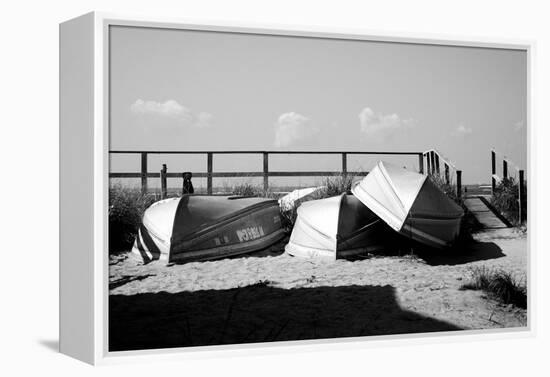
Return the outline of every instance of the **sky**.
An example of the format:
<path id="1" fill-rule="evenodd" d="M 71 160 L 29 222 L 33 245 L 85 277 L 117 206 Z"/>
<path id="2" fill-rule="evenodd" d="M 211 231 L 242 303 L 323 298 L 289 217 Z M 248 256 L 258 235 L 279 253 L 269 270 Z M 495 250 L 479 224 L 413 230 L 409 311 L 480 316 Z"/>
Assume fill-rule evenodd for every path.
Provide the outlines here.
<path id="1" fill-rule="evenodd" d="M 494 148 L 522 169 L 526 167 L 527 58 L 525 51 L 511 50 L 247 34 L 127 27 L 111 27 L 110 96 L 110 149 L 115 150 L 300 150 L 422 151 L 435 148 L 463 172 L 463 183 L 490 183 L 490 149 Z M 270 170 L 338 170 L 342 164 L 337 156 L 283 156 L 270 157 Z M 162 163 L 167 163 L 169 171 L 205 171 L 205 158 L 201 156 L 169 156 L 151 157 L 149 171 L 158 171 Z M 214 157 L 214 171 L 262 171 L 262 156 Z M 417 158 L 379 156 L 370 158 L 351 156 L 347 170 L 369 170 L 379 158 L 416 169 Z M 111 171 L 138 171 L 140 162 L 137 156 L 116 156 L 111 159 Z"/>

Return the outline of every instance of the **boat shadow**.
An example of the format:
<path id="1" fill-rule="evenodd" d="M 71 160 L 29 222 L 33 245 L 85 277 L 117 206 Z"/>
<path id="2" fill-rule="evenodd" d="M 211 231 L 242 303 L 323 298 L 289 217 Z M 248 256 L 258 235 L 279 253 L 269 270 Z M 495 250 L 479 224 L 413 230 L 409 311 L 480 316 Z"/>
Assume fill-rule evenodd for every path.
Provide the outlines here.
<path id="1" fill-rule="evenodd" d="M 459 265 L 474 262 L 500 258 L 507 256 L 502 251 L 502 250 L 495 242 L 479 242 L 473 241 L 457 247 L 446 250 L 440 250 L 421 248 L 415 250 L 415 254 L 422 259 L 428 264 L 433 266 L 444 265 Z"/>
<path id="2" fill-rule="evenodd" d="M 116 351 L 230 344 L 318 339 L 462 330 L 458 326 L 403 309 L 398 305 L 393 286 L 353 286 L 282 289 L 270 286 L 268 282 L 226 290 L 211 290 L 171 293 L 163 292 L 132 295 L 110 295 L 109 300 L 109 351 Z"/>
<path id="3" fill-rule="evenodd" d="M 476 241 L 472 240 L 457 247 L 441 250 L 428 247 L 419 243 L 401 238 L 397 238 L 399 239 L 388 242 L 387 245 L 382 245 L 376 250 L 370 253 L 362 254 L 345 259 L 352 260 L 361 260 L 370 255 L 381 256 L 399 256 L 414 255 L 425 261 L 428 264 L 433 266 L 444 265 L 459 265 L 473 262 L 500 258 L 506 256 L 498 245 L 493 242 Z M 244 255 L 235 256 L 230 258 L 240 258 L 273 257 L 281 255 L 285 252 L 284 247 L 288 241 L 288 237 L 284 240 L 266 249 Z"/>

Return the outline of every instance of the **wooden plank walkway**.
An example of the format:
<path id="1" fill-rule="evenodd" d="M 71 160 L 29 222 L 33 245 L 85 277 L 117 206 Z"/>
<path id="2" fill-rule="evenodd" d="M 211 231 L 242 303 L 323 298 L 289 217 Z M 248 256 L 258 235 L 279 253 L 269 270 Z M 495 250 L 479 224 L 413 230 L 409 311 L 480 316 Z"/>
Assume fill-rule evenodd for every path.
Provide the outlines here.
<path id="1" fill-rule="evenodd" d="M 468 210 L 473 213 L 476 218 L 484 228 L 489 229 L 501 229 L 510 227 L 510 224 L 506 220 L 499 216 L 490 209 L 487 204 L 487 201 L 483 198 L 479 196 L 472 196 L 465 198 L 464 203 Z"/>

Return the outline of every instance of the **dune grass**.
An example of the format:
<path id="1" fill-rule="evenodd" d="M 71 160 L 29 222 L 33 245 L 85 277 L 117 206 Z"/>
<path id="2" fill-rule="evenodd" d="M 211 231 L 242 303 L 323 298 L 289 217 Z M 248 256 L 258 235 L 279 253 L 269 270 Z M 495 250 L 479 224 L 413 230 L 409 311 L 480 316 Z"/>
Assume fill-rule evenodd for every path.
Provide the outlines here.
<path id="1" fill-rule="evenodd" d="M 527 289 L 524 281 L 516 279 L 512 273 L 502 270 L 493 270 L 483 266 L 472 269 L 472 275 L 471 280 L 461 286 L 460 290 L 481 290 L 485 292 L 492 298 L 503 304 L 510 304 L 525 309 L 527 306 Z"/>
<path id="2" fill-rule="evenodd" d="M 140 189 L 125 187 L 121 185 L 111 185 L 109 192 L 109 247 L 110 253 L 115 253 L 129 250 L 132 246 L 144 211 L 156 200 L 154 195 L 146 195 L 142 194 Z"/>
<path id="3" fill-rule="evenodd" d="M 341 174 L 342 175 L 338 175 L 329 177 L 324 177 L 319 186 L 323 186 L 323 190 L 321 190 L 321 195 L 324 197 L 328 197 L 340 195 L 347 192 L 347 193 L 351 192 L 352 185 L 353 181 L 353 176 Z"/>
<path id="4" fill-rule="evenodd" d="M 521 225 L 519 222 L 519 193 L 518 182 L 512 177 L 502 179 L 496 187 L 491 200 L 491 205 L 513 224 L 517 226 Z M 523 211 L 527 211 L 527 205 L 523 202 Z"/>
<path id="5" fill-rule="evenodd" d="M 269 187 L 265 191 L 262 185 L 256 185 L 249 182 L 243 182 L 225 189 L 230 195 L 252 197 L 266 197 L 271 198 L 275 196 L 271 187 Z"/>

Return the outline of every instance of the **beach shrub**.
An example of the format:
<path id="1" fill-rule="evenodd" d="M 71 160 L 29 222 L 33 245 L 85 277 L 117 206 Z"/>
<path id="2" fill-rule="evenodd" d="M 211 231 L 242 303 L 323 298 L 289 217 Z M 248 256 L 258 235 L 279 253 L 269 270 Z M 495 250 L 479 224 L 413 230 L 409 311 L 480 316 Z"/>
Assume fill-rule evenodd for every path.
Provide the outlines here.
<path id="1" fill-rule="evenodd" d="M 262 191 L 259 186 L 255 185 L 253 185 L 250 183 L 242 183 L 237 185 L 233 186 L 232 190 L 232 195 L 241 196 L 261 196 Z"/>
<path id="2" fill-rule="evenodd" d="M 491 205 L 513 224 L 519 225 L 519 190 L 518 183 L 512 176 L 501 180 L 495 188 L 491 201 Z M 527 207 L 525 202 L 521 210 L 526 211 Z"/>
<path id="3" fill-rule="evenodd" d="M 320 185 L 324 187 L 324 189 L 319 191 L 320 197 L 315 198 L 318 199 L 325 198 L 340 195 L 351 191 L 353 180 L 353 176 L 345 174 L 341 174 L 335 176 L 325 177 Z"/>
<path id="4" fill-rule="evenodd" d="M 110 253 L 114 253 L 128 250 L 132 247 L 143 213 L 155 200 L 155 195 L 143 195 L 140 189 L 124 187 L 120 185 L 112 185 L 109 191 L 109 247 Z"/>
<path id="5" fill-rule="evenodd" d="M 246 183 L 241 183 L 236 185 L 232 187 L 228 190 L 231 195 L 247 197 L 261 197 L 274 198 L 277 196 L 273 192 L 271 187 L 269 187 L 265 191 L 263 185 L 255 185 L 249 182 L 244 182 Z"/>
<path id="6" fill-rule="evenodd" d="M 483 266 L 472 269 L 472 276 L 469 282 L 464 284 L 459 288 L 462 290 L 481 290 L 485 292 L 491 297 L 504 304 L 511 304 L 524 309 L 527 307 L 527 289 L 524 281 L 519 280 L 514 277 L 512 273 L 502 270 L 493 270 Z"/>

